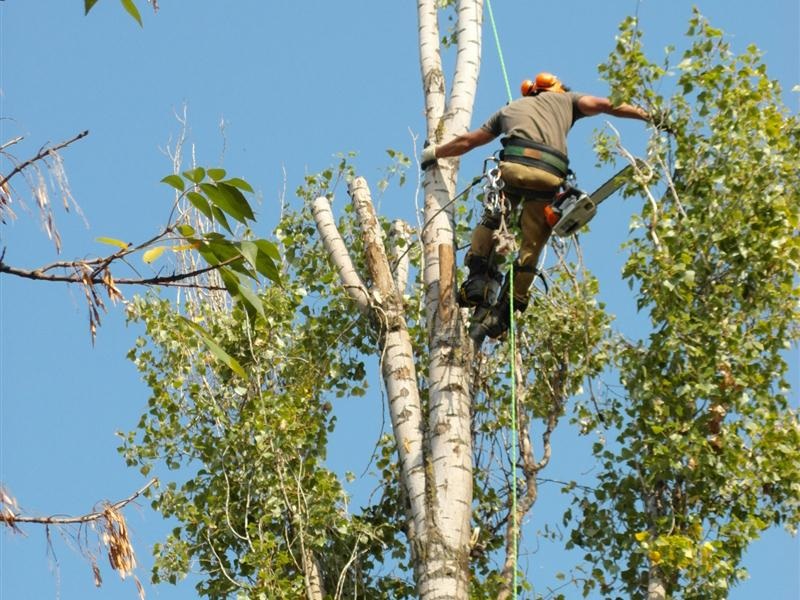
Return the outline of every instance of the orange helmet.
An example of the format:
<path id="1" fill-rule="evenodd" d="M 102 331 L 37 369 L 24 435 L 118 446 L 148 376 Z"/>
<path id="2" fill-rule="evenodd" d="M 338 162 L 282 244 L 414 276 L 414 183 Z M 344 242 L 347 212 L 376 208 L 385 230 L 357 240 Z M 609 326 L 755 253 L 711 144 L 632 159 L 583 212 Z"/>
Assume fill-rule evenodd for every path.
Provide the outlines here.
<path id="1" fill-rule="evenodd" d="M 535 80 L 526 80 L 522 82 L 520 89 L 523 96 L 527 96 L 542 91 L 565 92 L 561 82 L 556 75 L 546 72 L 537 73 Z"/>

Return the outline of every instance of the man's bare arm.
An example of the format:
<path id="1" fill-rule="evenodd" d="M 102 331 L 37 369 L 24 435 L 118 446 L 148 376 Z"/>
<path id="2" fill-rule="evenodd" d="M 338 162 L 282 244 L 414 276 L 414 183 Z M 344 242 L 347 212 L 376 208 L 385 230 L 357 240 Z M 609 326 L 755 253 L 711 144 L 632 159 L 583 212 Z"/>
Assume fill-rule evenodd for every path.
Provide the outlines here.
<path id="1" fill-rule="evenodd" d="M 650 117 L 646 111 L 640 107 L 625 103 L 614 106 L 608 98 L 585 95 L 580 97 L 577 102 L 578 109 L 586 116 L 594 116 L 601 113 L 623 118 L 631 118 L 646 121 L 651 121 Z"/>
<path id="2" fill-rule="evenodd" d="M 481 128 L 457 136 L 444 144 L 436 147 L 435 154 L 436 158 L 443 158 L 460 156 L 476 147 L 483 145 L 493 140 L 496 136 Z"/>

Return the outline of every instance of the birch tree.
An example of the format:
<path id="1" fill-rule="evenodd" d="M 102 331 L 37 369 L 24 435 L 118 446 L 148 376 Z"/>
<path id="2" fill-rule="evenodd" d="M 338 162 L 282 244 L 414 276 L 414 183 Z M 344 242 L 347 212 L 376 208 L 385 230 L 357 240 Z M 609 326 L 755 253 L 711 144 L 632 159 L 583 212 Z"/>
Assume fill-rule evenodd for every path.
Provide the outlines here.
<path id="1" fill-rule="evenodd" d="M 198 591 L 207 596 L 347 597 L 508 598 L 526 584 L 536 596 L 565 597 L 522 580 L 517 554 L 525 520 L 537 501 L 542 474 L 553 457 L 552 434 L 568 413 L 582 435 L 603 429 L 595 450 L 602 472 L 596 482 L 574 481 L 563 487 L 576 501 L 563 523 L 574 528 L 567 545 L 582 548 L 589 565 L 576 568 L 564 584 L 604 596 L 718 598 L 743 575 L 738 566 L 744 547 L 768 524 L 797 522 L 796 416 L 785 408 L 781 344 L 796 338 L 796 285 L 786 267 L 797 263 L 796 211 L 788 201 L 796 191 L 796 158 L 783 128 L 796 138 L 797 124 L 776 108 L 775 91 L 752 55 L 738 68 L 717 66 L 716 31 L 694 22 L 703 35 L 690 52 L 680 83 L 703 117 L 719 108 L 710 139 L 684 99 L 668 107 L 652 90 L 663 73 L 628 42 L 633 22 L 624 24 L 618 51 L 603 68 L 620 100 L 636 100 L 651 109 L 671 109 L 678 148 L 655 136 L 647 167 L 627 190 L 641 198 L 626 273 L 643 307 L 652 308 L 653 332 L 646 340 L 627 340 L 611 332 L 610 319 L 596 299 L 598 282 L 581 268 L 579 248 L 572 240 L 556 254 L 556 267 L 548 270 L 549 294 L 534 294 L 529 311 L 518 320 L 516 352 L 499 343 L 488 353 L 476 352 L 465 331 L 467 314 L 456 306 L 457 249 L 466 225 L 456 208 L 458 161 L 444 161 L 424 175 L 420 227 L 387 220 L 375 212 L 370 184 L 343 159 L 338 167 L 307 177 L 297 194 L 303 206 L 285 211 L 277 231 L 281 280 L 293 314 L 274 290 L 261 292 L 267 312 L 233 317 L 206 314 L 225 355 L 235 359 L 246 375 L 207 361 L 201 344 L 181 349 L 180 360 L 158 362 L 159 352 L 137 351 L 136 360 L 154 387 L 153 409 L 126 441 L 128 459 L 145 470 L 166 454 L 204 465 L 181 489 L 155 497 L 155 507 L 184 524 L 161 552 L 157 578 L 173 581 L 197 558 L 206 576 Z M 456 2 L 454 36 L 442 36 L 438 3 L 421 0 L 418 4 L 420 59 L 428 141 L 439 144 L 469 129 L 481 55 L 482 2 Z M 350 516 L 346 495 L 320 463 L 330 419 L 324 407 L 330 393 L 359 396 L 367 382 L 361 356 L 377 357 L 392 429 L 377 448 L 381 497 Z M 141 316 L 153 329 L 150 342 L 163 352 L 185 346 L 166 309 L 141 307 Z M 627 394 L 580 393 L 607 371 L 612 358 Z M 226 477 L 210 439 L 237 456 L 236 477 Z M 442 67 L 442 37 L 454 40 L 454 71 L 448 78 Z M 747 249 L 725 219 L 730 211 L 747 221 Z M 600 157 L 628 156 L 622 146 L 605 138 L 599 145 Z M 745 135 L 732 126 L 741 106 L 753 127 Z M 284 434 L 282 412 L 310 423 Z M 698 165 L 697 176 L 673 169 L 672 150 L 684 165 Z M 220 404 L 227 420 L 207 423 L 207 412 Z M 173 423 L 170 411 L 197 417 L 185 427 Z M 730 201 L 732 190 L 750 194 L 743 207 Z M 317 484 L 323 488 L 313 512 L 307 499 Z M 769 233 L 768 246 L 756 261 L 751 253 Z M 769 275 L 770 289 L 757 290 L 757 274 Z M 735 162 L 753 152 L 767 163 Z M 757 202 L 764 188 L 774 193 L 769 202 Z M 284 361 L 274 369 L 260 352 Z M 282 579 L 274 564 L 286 565 L 290 574 Z M 758 144 L 747 145 L 751 131 L 759 132 Z M 720 319 L 703 326 L 708 310 Z M 343 184 L 351 203 L 339 204 Z M 719 89 L 739 94 L 729 103 Z M 276 353 L 270 336 L 282 339 Z M 266 440 L 263 429 L 281 433 Z M 735 86 L 743 71 L 747 85 Z M 617 443 L 601 443 L 611 433 Z"/>
<path id="2" fill-rule="evenodd" d="M 466 598 L 476 584 L 470 561 L 488 546 L 498 549 L 497 531 L 505 526 L 504 561 L 488 580 L 488 588 L 503 597 L 511 593 L 516 576 L 516 546 L 521 520 L 536 500 L 536 476 L 547 464 L 550 453 L 549 437 L 562 413 L 564 400 L 586 374 L 599 368 L 589 359 L 565 377 L 564 372 L 573 362 L 563 346 L 554 353 L 558 377 L 549 370 L 542 379 L 550 383 L 547 393 L 536 399 L 545 418 L 543 457 L 537 462 L 528 434 L 526 411 L 534 401 L 522 383 L 534 378 L 532 368 L 524 370 L 520 356 L 499 355 L 499 361 L 519 361 L 518 404 L 522 434 L 519 441 L 521 462 L 504 466 L 506 480 L 501 490 L 485 484 L 490 467 L 475 476 L 476 399 L 482 395 L 479 362 L 465 328 L 467 314 L 456 306 L 456 247 L 458 230 L 455 205 L 458 161 L 440 161 L 440 167 L 424 174 L 422 226 L 417 233 L 420 277 L 416 283 L 422 306 L 423 336 L 418 336 L 416 348 L 408 332 L 409 308 L 403 301 L 406 285 L 390 256 L 404 251 L 385 247 L 381 225 L 373 210 L 368 182 L 359 176 L 348 185 L 363 245 L 366 274 L 359 276 L 351 250 L 343 242 L 336 228 L 328 197 L 320 196 L 313 203 L 314 216 L 321 237 L 344 286 L 365 317 L 376 323 L 383 380 L 389 405 L 404 496 L 407 500 L 406 529 L 419 598 Z M 425 103 L 426 139 L 437 145 L 469 129 L 481 58 L 482 2 L 455 2 L 455 64 L 450 87 L 443 69 L 438 2 L 420 1 L 418 5 L 420 62 Z M 483 399 L 491 405 L 485 431 L 497 436 L 510 432 L 504 405 L 497 399 L 511 396 L 510 383 L 489 374 L 494 387 Z M 474 485 L 478 480 L 487 520 L 494 522 L 487 533 L 474 518 Z M 586 331 L 589 355 L 597 348 L 604 327 L 600 319 Z M 519 505 L 513 507 L 511 488 L 518 468 L 527 488 Z M 594 310 L 588 294 L 578 294 L 583 315 Z M 587 282 L 566 278 L 567 285 L 582 288 Z M 488 369 L 500 369 L 502 364 L 491 360 Z M 509 449 L 508 442 L 500 448 L 504 454 Z"/>
<path id="3" fill-rule="evenodd" d="M 382 374 L 387 395 L 400 466 L 401 479 L 408 502 L 407 532 L 419 598 L 467 598 L 472 487 L 471 415 L 468 372 L 470 352 L 455 300 L 455 258 L 452 198 L 455 192 L 456 170 L 453 165 L 426 175 L 424 183 L 424 228 L 422 232 L 424 303 L 429 355 L 428 374 L 418 376 L 402 301 L 403 289 L 396 284 L 383 241 L 382 230 L 375 215 L 366 181 L 359 177 L 352 182 L 349 189 L 363 234 L 365 255 L 371 282 L 370 291 L 363 282 L 347 283 L 347 287 L 363 311 L 381 323 Z M 420 52 L 428 138 L 438 143 L 467 130 L 470 123 L 481 55 L 482 2 L 460 2 L 457 6 L 457 55 L 453 86 L 448 99 L 440 52 L 439 10 L 435 2 L 418 1 Z M 317 224 L 339 273 L 353 275 L 346 249 L 336 244 L 326 197 L 317 198 L 314 207 Z M 426 402 L 421 399 L 417 383 L 419 376 L 428 377 Z"/>

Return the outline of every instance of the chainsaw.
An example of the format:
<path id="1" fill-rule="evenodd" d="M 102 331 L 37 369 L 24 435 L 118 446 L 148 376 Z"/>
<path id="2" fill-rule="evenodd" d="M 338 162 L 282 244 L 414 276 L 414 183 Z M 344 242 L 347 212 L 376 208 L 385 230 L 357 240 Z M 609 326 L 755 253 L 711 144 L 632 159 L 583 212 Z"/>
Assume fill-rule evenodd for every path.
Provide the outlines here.
<path id="1" fill-rule="evenodd" d="M 545 207 L 545 215 L 548 223 L 556 235 L 560 237 L 567 237 L 574 234 L 582 227 L 592 220 L 596 214 L 598 205 L 623 186 L 634 172 L 634 166 L 629 164 L 614 175 L 593 192 L 589 194 L 575 187 L 569 186 L 562 192 L 558 194 L 552 204 Z M 643 163 L 637 159 L 637 166 L 641 167 Z"/>

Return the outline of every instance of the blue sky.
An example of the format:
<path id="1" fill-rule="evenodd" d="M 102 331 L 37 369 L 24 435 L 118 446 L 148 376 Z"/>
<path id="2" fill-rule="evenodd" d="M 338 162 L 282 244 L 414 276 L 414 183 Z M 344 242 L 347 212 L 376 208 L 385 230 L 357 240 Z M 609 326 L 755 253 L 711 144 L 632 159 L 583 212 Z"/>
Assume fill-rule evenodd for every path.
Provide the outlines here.
<path id="1" fill-rule="evenodd" d="M 136 242 L 154 234 L 167 217 L 173 195 L 159 181 L 172 167 L 163 150 L 181 131 L 174 113 L 188 107 L 189 133 L 199 164 L 220 165 L 251 182 L 260 195 L 258 235 L 269 236 L 284 192 L 289 200 L 304 175 L 330 166 L 338 152 L 356 151 L 358 171 L 375 184 L 388 163 L 387 148 L 413 153 L 412 137 L 425 138 L 414 3 L 367 0 L 292 2 L 161 0 L 157 16 L 143 5 L 144 29 L 139 28 L 114 0 L 103 0 L 84 18 L 81 0 L 5 0 L 0 6 L 0 142 L 25 135 L 14 151 L 20 159 L 88 128 L 90 135 L 63 153 L 73 194 L 90 226 L 73 212 L 56 211 L 65 260 L 108 252 L 94 239 L 103 235 Z M 81 290 L 0 277 L 0 478 L 29 514 L 85 514 L 98 500 L 124 498 L 144 483 L 139 473 L 124 466 L 114 432 L 132 429 L 146 405 L 148 391 L 125 356 L 138 331 L 125 326 L 122 309 L 110 308 L 92 348 Z M 638 9 L 649 53 L 659 57 L 667 44 L 680 45 L 693 4 L 730 37 L 736 51 L 753 42 L 765 52 L 770 75 L 782 83 L 787 104 L 797 111 L 800 95 L 789 90 L 800 81 L 800 15 L 797 0 L 723 0 L 505 2 L 495 0 L 493 7 L 511 86 L 543 69 L 557 73 L 576 90 L 606 95 L 596 69 L 613 48 L 618 22 Z M 96 591 L 89 566 L 53 531 L 54 558 L 48 554 L 44 531 L 32 526 L 25 537 L 0 532 L 0 600 L 55 598 L 134 598 L 136 591 L 101 562 L 105 584 Z M 612 198 L 582 240 L 586 261 L 600 278 L 603 298 L 623 331 L 635 335 L 640 327 L 633 300 L 619 274 L 630 206 Z M 779 530 L 755 544 L 746 559 L 753 578 L 732 593 L 731 598 L 800 599 L 798 542 Z M 340 423 L 329 458 L 334 469 L 361 473 L 382 423 L 381 397 L 375 388 L 366 398 L 343 400 L 335 405 Z M 7 263 L 32 268 L 58 259 L 29 207 L 14 206 L 18 218 L 0 228 Z M 196 597 L 192 586 L 149 586 L 150 546 L 170 528 L 142 504 L 126 510 L 149 598 L 180 599 Z M 473 124 L 477 126 L 507 99 L 497 54 L 487 27 Z M 582 185 L 590 189 L 610 174 L 596 168 L 589 138 L 602 119 L 578 123 L 570 138 L 572 164 Z M 555 439 L 552 479 L 579 479 L 591 466 L 586 445 L 575 441 L 562 430 Z M 571 558 L 533 541 L 529 567 L 536 581 L 555 583 L 552 573 L 569 569 Z M 412 187 L 390 188 L 380 199 L 382 213 L 415 221 Z M 557 486 L 544 486 L 534 514 L 558 520 L 563 500 Z M 642 123 L 614 122 L 634 153 L 645 147 Z M 483 154 L 463 160 L 462 181 L 478 173 Z M 534 520 L 527 539 L 543 524 Z M 10 169 L 0 158 L 0 173 Z"/>

